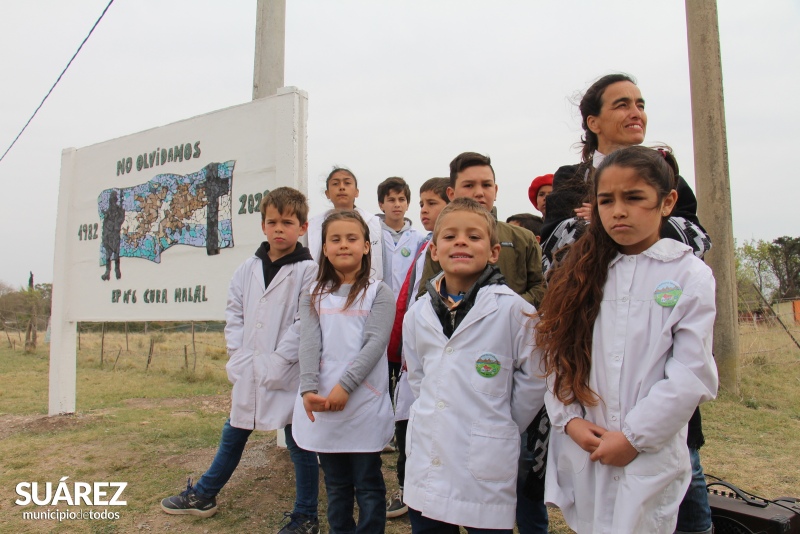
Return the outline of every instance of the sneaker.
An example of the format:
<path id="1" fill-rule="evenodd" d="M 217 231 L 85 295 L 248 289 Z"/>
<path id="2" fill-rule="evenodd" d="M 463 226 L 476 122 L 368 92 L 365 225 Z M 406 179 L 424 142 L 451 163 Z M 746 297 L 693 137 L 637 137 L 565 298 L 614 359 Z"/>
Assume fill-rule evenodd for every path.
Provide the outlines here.
<path id="1" fill-rule="evenodd" d="M 193 515 L 205 518 L 213 516 L 217 510 L 217 506 L 215 496 L 208 499 L 199 496 L 195 492 L 189 479 L 187 483 L 187 489 L 180 494 L 166 498 L 161 501 L 161 507 L 164 512 L 168 514 L 179 515 Z"/>
<path id="2" fill-rule="evenodd" d="M 391 499 L 387 501 L 386 514 L 386 518 L 394 518 L 402 516 L 408 512 L 408 508 L 403 501 L 403 491 L 400 490 L 392 495 Z"/>
<path id="3" fill-rule="evenodd" d="M 290 521 L 277 534 L 319 534 L 319 525 L 318 518 L 297 513 L 288 512 L 284 512 L 284 520 Z"/>

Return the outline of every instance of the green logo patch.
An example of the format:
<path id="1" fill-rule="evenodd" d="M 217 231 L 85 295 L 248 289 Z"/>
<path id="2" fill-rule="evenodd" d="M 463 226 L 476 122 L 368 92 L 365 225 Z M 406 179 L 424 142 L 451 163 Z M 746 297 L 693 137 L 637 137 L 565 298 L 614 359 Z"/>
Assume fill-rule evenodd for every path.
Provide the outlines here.
<path id="1" fill-rule="evenodd" d="M 501 366 L 496 356 L 490 353 L 485 353 L 480 356 L 476 362 L 475 367 L 478 374 L 484 377 L 489 378 L 496 376 L 499 373 Z"/>
<path id="2" fill-rule="evenodd" d="M 409 257 L 411 253 L 410 249 L 409 249 L 406 247 L 402 247 L 400 252 L 403 257 Z"/>
<path id="3" fill-rule="evenodd" d="M 682 287 L 676 282 L 669 279 L 658 284 L 654 292 L 654 298 L 657 304 L 663 307 L 674 307 L 682 294 Z"/>

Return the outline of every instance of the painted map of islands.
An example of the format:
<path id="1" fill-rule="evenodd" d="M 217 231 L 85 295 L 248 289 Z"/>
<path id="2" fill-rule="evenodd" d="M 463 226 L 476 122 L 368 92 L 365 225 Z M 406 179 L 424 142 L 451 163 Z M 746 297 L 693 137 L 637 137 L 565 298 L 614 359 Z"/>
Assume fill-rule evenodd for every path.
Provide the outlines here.
<path id="1" fill-rule="evenodd" d="M 121 279 L 120 257 L 141 258 L 160 263 L 162 253 L 174 245 L 186 245 L 205 248 L 208 255 L 219 255 L 220 249 L 233 247 L 231 194 L 235 160 L 222 163 L 210 163 L 197 172 L 185 175 L 160 174 L 145 183 L 125 188 L 114 188 L 103 190 L 98 197 L 98 210 L 102 225 L 100 256 L 100 266 L 107 267 L 101 279 L 109 281 L 112 261 L 115 266 L 115 277 Z"/>

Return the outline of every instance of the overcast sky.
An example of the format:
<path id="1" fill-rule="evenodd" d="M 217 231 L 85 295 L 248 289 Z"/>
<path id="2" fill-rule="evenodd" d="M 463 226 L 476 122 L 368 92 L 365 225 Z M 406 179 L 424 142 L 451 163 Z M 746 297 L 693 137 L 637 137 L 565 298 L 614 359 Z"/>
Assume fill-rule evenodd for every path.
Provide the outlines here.
<path id="1" fill-rule="evenodd" d="M 675 0 L 657 2 L 576 0 L 557 2 L 415 0 L 400 2 L 287 0 L 285 84 L 308 91 L 308 179 L 312 214 L 329 207 L 323 197 L 324 179 L 333 164 L 349 166 L 360 180 L 360 207 L 377 212 L 376 185 L 388 176 L 403 176 L 412 185 L 412 220 L 418 226 L 418 186 L 429 177 L 446 176 L 449 160 L 466 149 L 490 155 L 497 172 L 499 217 L 534 211 L 526 191 L 533 178 L 579 160 L 580 119 L 574 102 L 596 77 L 619 70 L 635 75 L 647 103 L 647 143 L 665 142 L 673 147 L 687 182 L 695 184 L 684 2 Z M 252 93 L 256 0 L 116 0 L 54 92 L 0 167 L 0 280 L 16 285 L 25 284 L 31 270 L 39 282 L 51 282 L 61 149 L 78 148 L 249 101 Z M 800 235 L 797 209 L 800 187 L 793 160 L 799 148 L 800 4 L 795 0 L 773 0 L 769 2 L 719 1 L 719 15 L 735 237 L 739 240 Z M 34 0 L 4 3 L 0 11 L 0 154 L 10 144 L 107 4 L 107 0 Z"/>

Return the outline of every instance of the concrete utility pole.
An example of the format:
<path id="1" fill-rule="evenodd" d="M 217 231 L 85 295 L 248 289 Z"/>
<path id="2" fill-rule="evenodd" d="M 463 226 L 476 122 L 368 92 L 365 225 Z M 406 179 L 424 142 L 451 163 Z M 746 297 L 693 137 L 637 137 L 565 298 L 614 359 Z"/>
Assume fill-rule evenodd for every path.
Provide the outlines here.
<path id="1" fill-rule="evenodd" d="M 735 248 L 733 236 L 731 203 L 718 22 L 716 0 L 685 0 L 689 57 L 695 170 L 699 217 L 713 240 L 713 249 L 705 256 L 716 277 L 716 315 L 713 349 L 719 372 L 721 386 L 728 391 L 739 393 L 739 352 L 738 303 L 734 256 Z"/>
<path id="2" fill-rule="evenodd" d="M 284 86 L 285 26 L 286 0 L 257 0 L 257 20 L 255 46 L 253 89 L 253 100 L 277 94 L 278 89 Z"/>

